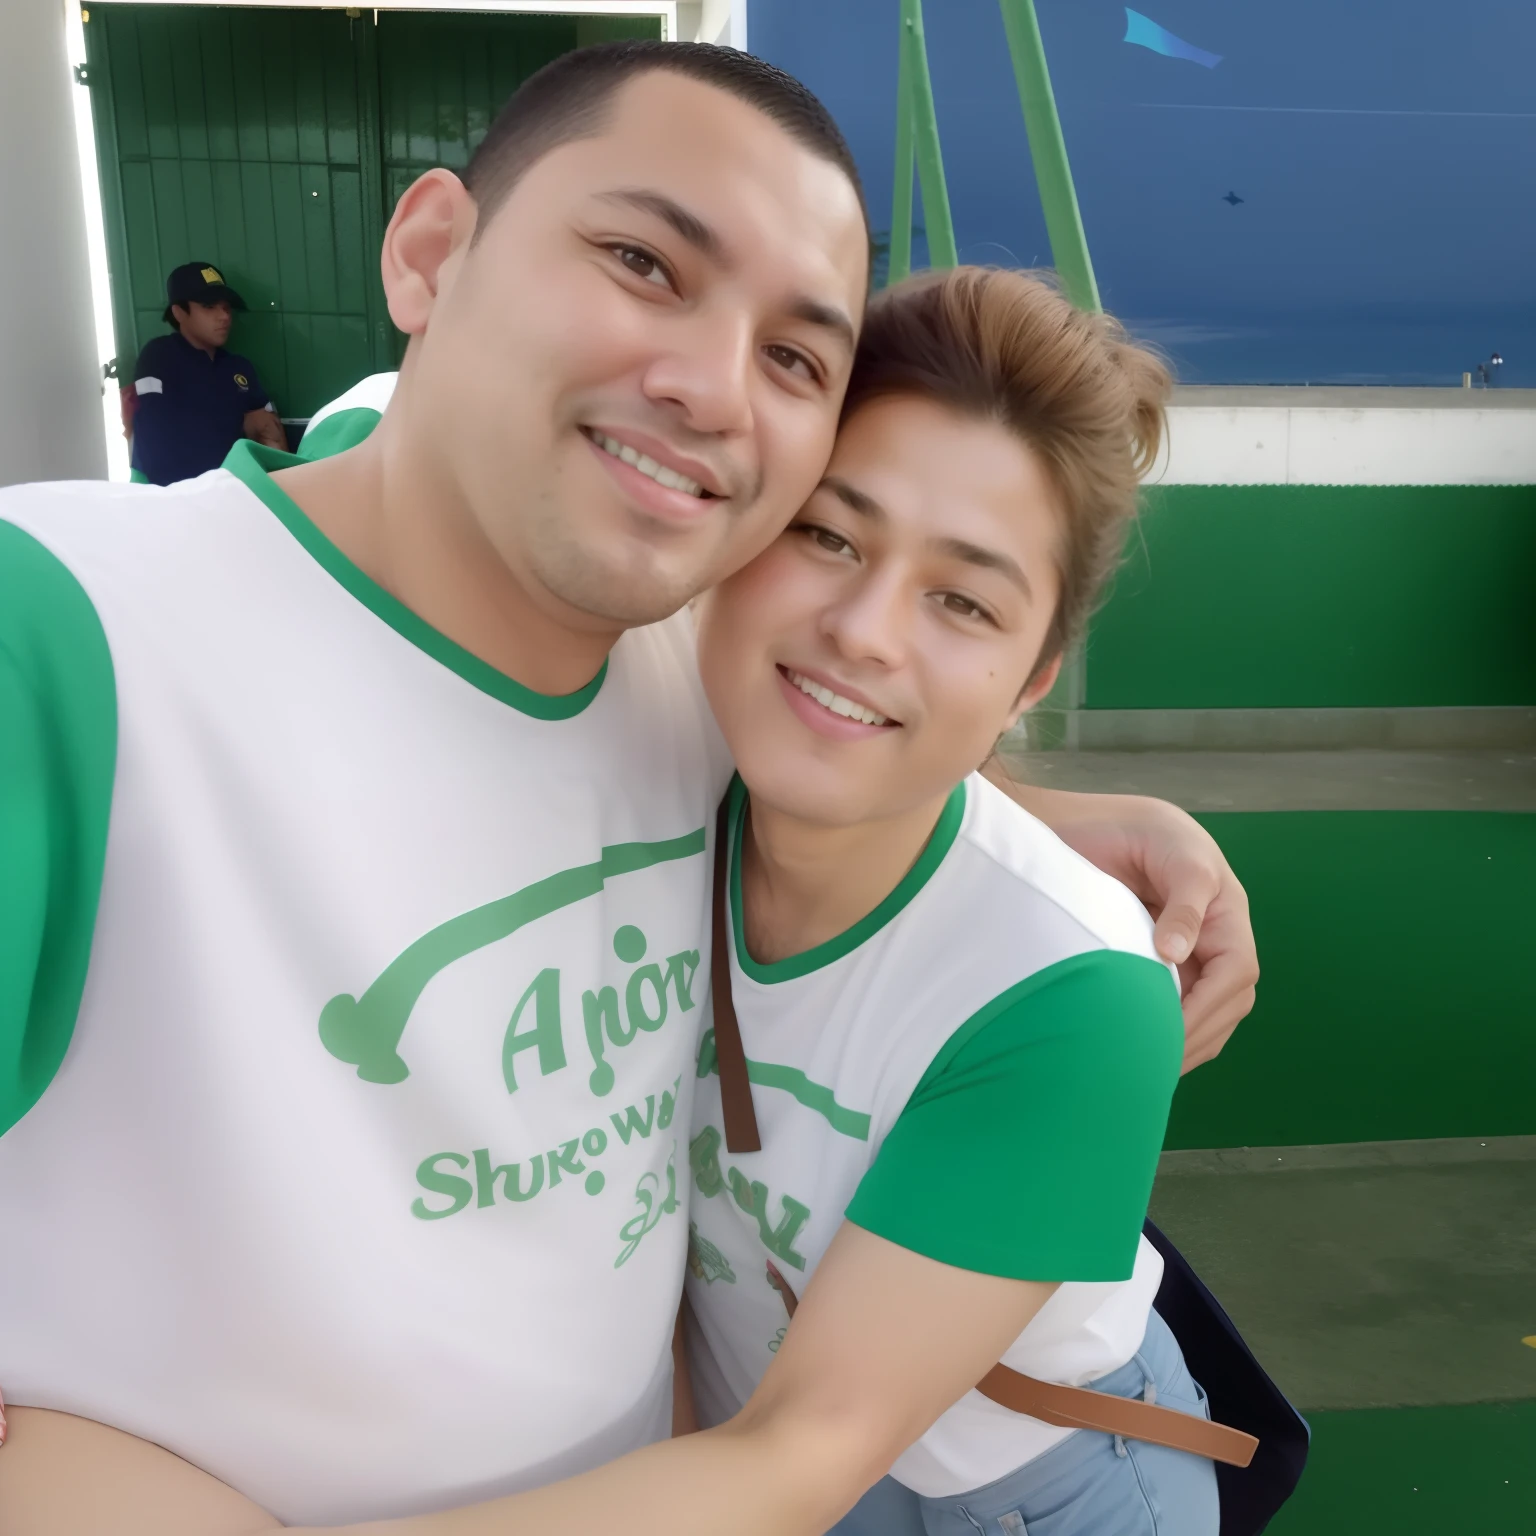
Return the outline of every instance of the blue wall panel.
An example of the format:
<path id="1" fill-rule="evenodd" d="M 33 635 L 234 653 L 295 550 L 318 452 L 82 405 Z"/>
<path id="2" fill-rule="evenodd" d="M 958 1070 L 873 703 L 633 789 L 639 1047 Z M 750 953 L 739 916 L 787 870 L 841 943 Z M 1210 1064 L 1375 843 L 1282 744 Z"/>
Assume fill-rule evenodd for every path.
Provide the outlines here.
<path id="1" fill-rule="evenodd" d="M 1213 68 L 1126 43 L 1127 9 L 1108 0 L 1035 0 L 1104 302 L 1168 350 L 1189 382 L 1452 383 L 1498 348 L 1505 385 L 1536 384 L 1536 8 L 1526 0 L 1285 0 L 1144 0 L 1139 11 L 1183 41 L 1221 57 Z M 996 0 L 928 0 L 924 16 L 961 259 L 1027 265 L 1050 261 Z M 850 139 L 866 179 L 876 228 L 889 225 L 895 107 L 897 0 L 751 0 L 751 47 L 805 80 L 827 101 Z"/>

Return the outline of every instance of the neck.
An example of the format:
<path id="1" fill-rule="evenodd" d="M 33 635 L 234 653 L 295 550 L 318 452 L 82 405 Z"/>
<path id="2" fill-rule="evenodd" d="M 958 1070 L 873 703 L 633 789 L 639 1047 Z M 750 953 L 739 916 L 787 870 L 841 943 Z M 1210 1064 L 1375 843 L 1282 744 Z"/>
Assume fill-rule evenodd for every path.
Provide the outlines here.
<path id="1" fill-rule="evenodd" d="M 423 620 L 492 667 L 530 689 L 550 696 L 575 692 L 592 680 L 623 628 L 579 613 L 512 569 L 484 533 L 428 444 L 419 440 L 398 398 L 365 442 L 347 453 L 280 471 L 273 478 L 315 524 L 358 567 Z"/>
<path id="2" fill-rule="evenodd" d="M 894 890 L 919 857 L 932 834 L 948 795 L 894 817 L 835 827 L 810 823 L 753 800 L 743 837 L 741 859 L 743 931 L 749 955 L 765 964 L 799 954 L 837 937 L 872 912 Z"/>
<path id="3" fill-rule="evenodd" d="M 202 351 L 211 358 L 215 355 L 216 349 L 213 345 L 202 342 L 188 336 L 183 332 L 183 339 L 195 348 Z"/>

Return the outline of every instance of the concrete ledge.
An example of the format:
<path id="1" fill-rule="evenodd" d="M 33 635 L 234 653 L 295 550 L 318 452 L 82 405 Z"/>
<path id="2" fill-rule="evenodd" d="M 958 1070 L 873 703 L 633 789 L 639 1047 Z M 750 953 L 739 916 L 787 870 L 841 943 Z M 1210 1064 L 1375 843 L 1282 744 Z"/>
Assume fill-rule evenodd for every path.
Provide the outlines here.
<path id="1" fill-rule="evenodd" d="M 1180 389 L 1169 407 L 1169 437 L 1147 482 L 1151 485 L 1501 485 L 1536 483 L 1536 391 L 1420 389 L 1248 389 L 1208 387 Z"/>
<path id="2" fill-rule="evenodd" d="M 1393 1167 L 1430 1167 L 1470 1163 L 1536 1162 L 1536 1135 L 1477 1138 L 1455 1138 L 1268 1147 L 1176 1150 L 1161 1153 L 1157 1178 L 1226 1173 L 1247 1174 L 1273 1174 L 1342 1169 Z"/>
<path id="3" fill-rule="evenodd" d="M 1012 753 L 1000 752 L 1003 765 L 1017 780 L 1045 787 L 1085 792 L 1141 794 L 1167 800 L 1192 813 L 1239 811 L 1427 811 L 1536 812 L 1536 751 L 1428 752 L 1348 751 L 1147 752 L 1065 751 Z"/>
<path id="4" fill-rule="evenodd" d="M 1412 409 L 1536 410 L 1536 389 L 1435 387 L 1231 385 L 1183 385 L 1175 388 L 1173 405 L 1226 408 L 1264 406 L 1303 409 Z"/>
<path id="5" fill-rule="evenodd" d="M 1008 750 L 1185 751 L 1275 751 L 1362 750 L 1415 751 L 1527 750 L 1536 747 L 1536 707 L 1445 707 L 1441 708 L 1112 710 L 1035 711 L 1007 741 Z"/>

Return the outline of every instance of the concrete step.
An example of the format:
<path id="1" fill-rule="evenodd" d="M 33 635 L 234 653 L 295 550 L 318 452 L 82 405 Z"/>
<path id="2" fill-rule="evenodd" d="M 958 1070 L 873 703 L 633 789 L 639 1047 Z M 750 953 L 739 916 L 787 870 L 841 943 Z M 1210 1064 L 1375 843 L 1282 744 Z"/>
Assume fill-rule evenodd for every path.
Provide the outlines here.
<path id="1" fill-rule="evenodd" d="M 1536 1136 L 1166 1152 L 1154 1192 L 1151 1212 L 1222 1302 L 1275 1379 L 1303 1411 L 1536 1400 L 1536 1222 Z"/>
<path id="2" fill-rule="evenodd" d="M 1137 709 L 1042 709 L 1036 710 L 1010 739 L 1010 746 L 1044 750 L 1233 751 L 1257 750 L 1307 751 L 1356 749 L 1454 751 L 1510 749 L 1536 751 L 1536 708 L 1512 707 Z"/>
<path id="3" fill-rule="evenodd" d="M 1192 812 L 1243 811 L 1462 810 L 1536 812 L 1536 749 L 1483 751 L 1019 751 L 1011 741 L 1000 752 L 1006 769 L 1018 780 L 1047 787 L 1082 791 L 1146 794 L 1171 801 Z"/>

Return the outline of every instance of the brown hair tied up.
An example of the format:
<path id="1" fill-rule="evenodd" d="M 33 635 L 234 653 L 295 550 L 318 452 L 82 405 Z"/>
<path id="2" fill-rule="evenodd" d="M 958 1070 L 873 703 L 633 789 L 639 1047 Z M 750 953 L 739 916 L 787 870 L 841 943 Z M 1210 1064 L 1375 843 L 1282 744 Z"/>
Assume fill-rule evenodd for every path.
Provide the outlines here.
<path id="1" fill-rule="evenodd" d="M 1172 378 L 1161 358 L 1133 342 L 1115 318 L 1079 311 L 1063 296 L 1052 273 L 963 267 L 922 274 L 875 295 L 867 314 L 843 410 L 844 418 L 880 396 L 905 395 L 931 400 L 968 417 L 996 422 L 1013 432 L 1042 458 L 1056 492 L 1065 523 L 1058 557 L 1062 594 L 1034 672 L 1073 643 L 1123 548 L 1126 526 L 1135 513 L 1139 481 L 1150 470 L 1162 443 Z"/>

